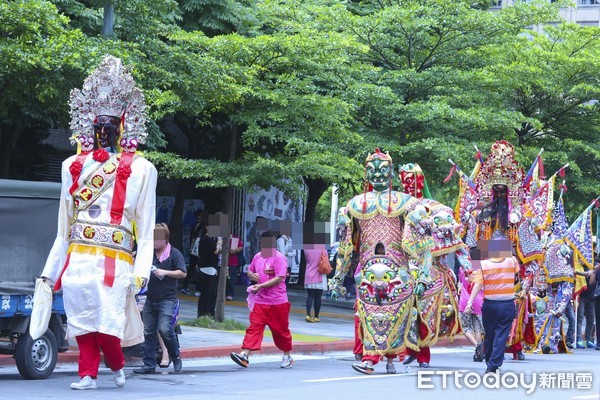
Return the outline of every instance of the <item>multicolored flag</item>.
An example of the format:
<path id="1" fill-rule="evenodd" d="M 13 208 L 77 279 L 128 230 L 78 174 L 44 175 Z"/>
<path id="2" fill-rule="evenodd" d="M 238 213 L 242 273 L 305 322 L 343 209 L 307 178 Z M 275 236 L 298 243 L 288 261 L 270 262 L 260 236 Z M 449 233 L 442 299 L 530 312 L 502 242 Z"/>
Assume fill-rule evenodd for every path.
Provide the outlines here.
<path id="1" fill-rule="evenodd" d="M 574 267 L 575 271 L 584 271 L 586 266 L 591 270 L 594 264 L 593 243 L 593 237 L 591 220 L 592 216 L 592 209 L 595 202 L 588 206 L 585 210 L 567 230 L 565 234 L 564 239 L 572 249 L 574 253 Z M 587 287 L 587 283 L 584 277 L 580 275 L 575 275 L 575 283 L 574 294 L 581 293 Z"/>
<path id="2" fill-rule="evenodd" d="M 544 169 L 543 162 L 541 157 L 542 149 L 534 161 L 523 181 L 523 187 L 527 189 L 533 190 L 537 189 L 538 180 L 544 178 Z"/>
<path id="3" fill-rule="evenodd" d="M 592 210 L 594 203 L 589 206 L 586 209 L 566 231 L 564 238 L 574 251 L 577 261 L 589 268 L 593 268 L 594 263 L 593 244 L 592 221 Z"/>
<path id="4" fill-rule="evenodd" d="M 561 238 L 565 235 L 568 228 L 568 224 L 565 212 L 564 205 L 564 201 L 561 195 L 556 202 L 555 208 L 553 212 L 552 222 L 552 226 L 551 230 L 553 236 L 557 238 Z"/>

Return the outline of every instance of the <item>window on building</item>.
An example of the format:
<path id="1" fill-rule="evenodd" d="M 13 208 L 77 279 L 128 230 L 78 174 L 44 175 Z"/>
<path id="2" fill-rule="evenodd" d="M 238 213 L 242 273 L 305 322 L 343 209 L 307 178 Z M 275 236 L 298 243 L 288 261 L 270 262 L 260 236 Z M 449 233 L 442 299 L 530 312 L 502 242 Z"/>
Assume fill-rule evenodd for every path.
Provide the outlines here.
<path id="1" fill-rule="evenodd" d="M 502 7 L 502 0 L 495 0 L 491 1 L 491 6 L 494 7 Z"/>
<path id="2" fill-rule="evenodd" d="M 600 5 L 600 0 L 578 0 L 578 4 L 581 5 Z"/>
<path id="3" fill-rule="evenodd" d="M 600 26 L 600 25 L 599 21 L 577 21 L 576 23 L 581 26 L 594 26 L 596 27 Z"/>

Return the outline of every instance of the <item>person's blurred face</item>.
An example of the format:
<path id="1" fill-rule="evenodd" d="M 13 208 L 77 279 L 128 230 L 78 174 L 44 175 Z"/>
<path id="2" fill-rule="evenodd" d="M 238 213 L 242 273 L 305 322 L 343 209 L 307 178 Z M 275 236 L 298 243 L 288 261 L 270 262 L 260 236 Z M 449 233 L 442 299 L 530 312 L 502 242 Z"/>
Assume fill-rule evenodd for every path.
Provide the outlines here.
<path id="1" fill-rule="evenodd" d="M 482 247 L 482 255 L 483 253 L 483 248 L 487 249 L 487 256 L 484 258 L 506 258 L 512 256 L 512 242 L 509 240 L 492 240 L 488 241 L 482 241 L 481 246 L 478 241 L 478 246 Z"/>
<path id="2" fill-rule="evenodd" d="M 156 250 L 160 250 L 166 247 L 167 243 L 166 235 L 166 231 L 162 229 L 155 229 L 154 232 L 154 249 Z"/>
<path id="3" fill-rule="evenodd" d="M 261 237 L 260 241 L 261 255 L 261 256 L 266 258 L 274 255 L 276 250 L 276 242 L 275 237 Z"/>

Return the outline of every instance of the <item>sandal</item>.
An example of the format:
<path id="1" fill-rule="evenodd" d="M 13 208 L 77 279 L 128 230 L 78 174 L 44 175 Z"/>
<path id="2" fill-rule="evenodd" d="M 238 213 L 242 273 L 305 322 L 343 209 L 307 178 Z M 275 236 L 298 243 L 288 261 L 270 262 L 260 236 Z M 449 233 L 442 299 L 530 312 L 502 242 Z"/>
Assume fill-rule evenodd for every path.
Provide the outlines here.
<path id="1" fill-rule="evenodd" d="M 168 368 L 171 364 L 171 360 L 168 360 L 167 364 L 165 365 L 163 361 L 161 361 L 161 363 L 159 365 L 160 368 Z"/>

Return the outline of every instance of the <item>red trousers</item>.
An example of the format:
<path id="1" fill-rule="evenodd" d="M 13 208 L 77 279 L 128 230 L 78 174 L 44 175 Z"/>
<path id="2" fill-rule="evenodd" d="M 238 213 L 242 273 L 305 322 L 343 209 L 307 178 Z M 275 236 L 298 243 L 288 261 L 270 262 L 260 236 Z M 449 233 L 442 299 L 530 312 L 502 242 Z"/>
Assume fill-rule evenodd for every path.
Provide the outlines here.
<path id="1" fill-rule="evenodd" d="M 429 363 L 430 361 L 430 348 L 428 347 L 421 347 L 418 352 L 414 350 L 407 348 L 407 353 L 412 356 L 416 356 L 417 362 L 421 363 L 424 362 Z"/>
<path id="2" fill-rule="evenodd" d="M 79 377 L 89 376 L 96 380 L 101 359 L 100 354 L 100 349 L 104 355 L 107 366 L 113 371 L 117 371 L 123 368 L 125 364 L 124 356 L 122 351 L 120 338 L 97 332 L 93 332 L 75 337 L 80 351 L 79 360 Z"/>
<path id="3" fill-rule="evenodd" d="M 514 360 L 518 360 L 518 357 L 517 352 L 523 350 L 523 347 L 521 342 L 517 342 L 510 346 L 507 346 L 505 350 L 505 353 L 511 353 L 513 354 L 513 358 Z"/>
<path id="4" fill-rule="evenodd" d="M 268 326 L 271 330 L 274 342 L 277 348 L 284 352 L 288 352 L 292 350 L 292 337 L 289 328 L 289 320 L 290 302 L 276 305 L 254 304 L 254 307 L 249 316 L 250 324 L 246 331 L 242 345 L 242 349 L 252 350 L 253 351 L 261 349 L 265 326 Z"/>

